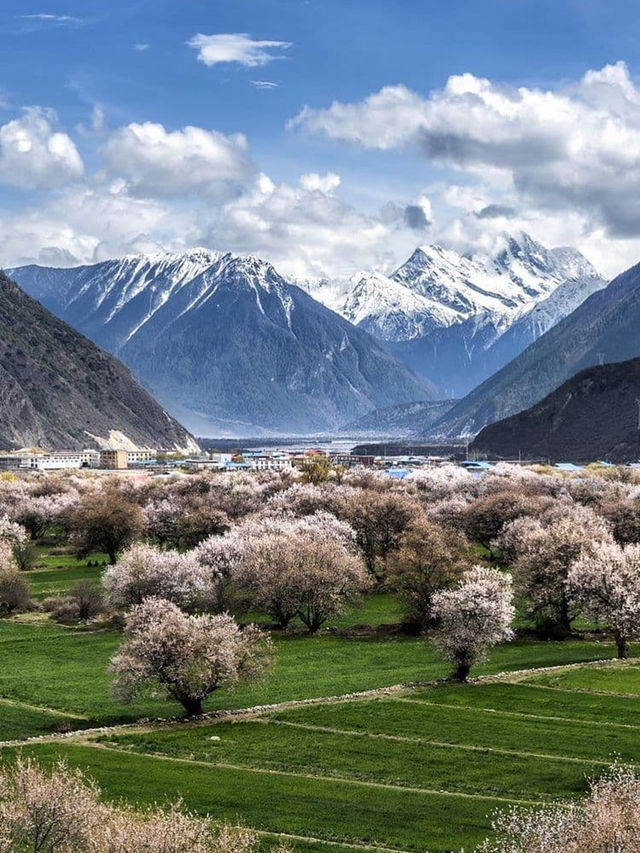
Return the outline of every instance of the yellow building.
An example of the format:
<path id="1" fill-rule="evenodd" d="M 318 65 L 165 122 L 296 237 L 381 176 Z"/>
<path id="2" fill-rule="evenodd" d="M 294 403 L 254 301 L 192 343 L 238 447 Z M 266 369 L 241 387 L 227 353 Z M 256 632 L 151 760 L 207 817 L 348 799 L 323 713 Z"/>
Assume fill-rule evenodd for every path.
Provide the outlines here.
<path id="1" fill-rule="evenodd" d="M 128 458 L 126 450 L 100 450 L 100 468 L 105 469 L 126 469 L 128 466 Z"/>

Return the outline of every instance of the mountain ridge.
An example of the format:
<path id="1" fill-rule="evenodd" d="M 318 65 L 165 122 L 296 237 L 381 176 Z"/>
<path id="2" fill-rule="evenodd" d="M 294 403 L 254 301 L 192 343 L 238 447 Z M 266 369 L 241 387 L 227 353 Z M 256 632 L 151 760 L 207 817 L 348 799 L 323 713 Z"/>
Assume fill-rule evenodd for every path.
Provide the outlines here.
<path id="1" fill-rule="evenodd" d="M 490 252 L 463 255 L 437 244 L 418 247 L 404 264 L 389 276 L 373 273 L 355 275 L 344 285 L 324 281 L 308 290 L 338 313 L 384 342 L 389 350 L 419 376 L 435 382 L 445 396 L 462 397 L 516 356 L 539 336 L 573 310 L 590 295 L 607 284 L 577 250 L 567 247 L 548 249 L 525 233 L 519 232 L 514 235 L 502 234 Z"/>
<path id="2" fill-rule="evenodd" d="M 199 448 L 192 436 L 172 418 L 134 380 L 129 371 L 122 364 L 47 310 L 0 271 L 0 447 L 35 446 L 75 449 L 91 446 L 142 447 L 195 451 Z"/>
<path id="3" fill-rule="evenodd" d="M 603 362 L 627 361 L 640 355 L 640 263 L 619 275 L 605 288 L 595 292 L 570 314 L 546 332 L 503 368 L 472 391 L 426 433 L 442 437 L 477 434 L 484 426 L 527 409 L 557 388 L 575 373 Z"/>

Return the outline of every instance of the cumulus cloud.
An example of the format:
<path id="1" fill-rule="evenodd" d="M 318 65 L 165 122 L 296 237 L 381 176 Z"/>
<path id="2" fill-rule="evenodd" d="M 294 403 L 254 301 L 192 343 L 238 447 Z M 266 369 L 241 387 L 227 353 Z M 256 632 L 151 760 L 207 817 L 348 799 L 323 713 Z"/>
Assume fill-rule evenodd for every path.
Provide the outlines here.
<path id="1" fill-rule="evenodd" d="M 338 188 L 341 182 L 340 176 L 330 172 L 322 176 L 316 173 L 309 173 L 301 176 L 299 182 L 302 188 L 310 192 L 318 191 L 324 193 L 328 193 Z"/>
<path id="2" fill-rule="evenodd" d="M 167 131 L 162 124 L 147 122 L 130 124 L 112 132 L 103 147 L 102 152 L 109 176 L 125 178 L 132 194 L 151 197 L 167 197 L 185 195 L 191 193 L 202 193 L 212 197 L 226 197 L 236 192 L 239 184 L 249 179 L 255 172 L 249 153 L 247 139 L 241 134 L 226 136 L 216 131 L 190 126 L 174 131 Z"/>
<path id="3" fill-rule="evenodd" d="M 54 130 L 55 112 L 33 107 L 24 110 L 22 115 L 0 127 L 0 181 L 15 186 L 30 189 L 56 189 L 82 178 L 84 171 L 83 162 L 73 141 L 66 133 Z"/>
<path id="4" fill-rule="evenodd" d="M 222 33 L 208 35 L 199 33 L 189 40 L 188 45 L 198 51 L 198 60 L 209 67 L 223 63 L 237 63 L 247 67 L 258 67 L 266 65 L 275 59 L 282 58 L 282 51 L 292 46 L 290 42 L 266 40 L 253 40 L 249 34 L 243 33 Z"/>
<path id="5" fill-rule="evenodd" d="M 347 203 L 336 191 L 338 175 L 303 177 L 296 184 L 276 183 L 262 173 L 247 184 L 245 192 L 232 199 L 211 204 L 206 198 L 194 197 L 186 202 L 179 198 L 144 198 L 131 195 L 126 181 L 73 186 L 26 211 L 11 214 L 10 221 L 0 221 L 0 255 L 7 266 L 31 263 L 66 265 L 95 262 L 124 254 L 168 250 L 177 252 L 198 244 L 243 254 L 255 254 L 273 262 L 282 273 L 298 280 L 348 276 L 359 270 L 374 267 L 388 271 L 416 247 L 416 232 L 405 224 L 404 207 L 391 205 L 378 213 L 366 214 Z"/>
<path id="6" fill-rule="evenodd" d="M 444 87 L 425 97 L 401 85 L 386 87 L 357 103 L 334 103 L 326 109 L 305 108 L 289 125 L 369 148 L 385 150 L 411 148 L 420 152 L 431 161 L 485 178 L 493 175 L 500 192 L 507 182 L 515 197 L 530 207 L 550 212 L 568 211 L 581 213 L 594 228 L 602 228 L 611 235 L 621 238 L 640 235 L 640 88 L 634 84 L 624 63 L 620 62 L 588 73 L 576 84 L 555 90 L 503 86 L 471 74 L 451 76 Z"/>
<path id="7" fill-rule="evenodd" d="M 236 252 L 257 254 L 270 260 L 285 274 L 296 279 L 312 279 L 348 276 L 361 269 L 374 267 L 389 270 L 415 248 L 415 232 L 405 226 L 401 209 L 397 209 L 391 217 L 386 210 L 366 213 L 349 204 L 336 192 L 340 177 L 329 172 L 327 176 L 303 175 L 296 185 L 287 183 L 276 184 L 266 175 L 259 176 L 251 190 L 224 206 L 219 215 L 213 219 L 203 239 L 207 245 L 227 247 Z"/>

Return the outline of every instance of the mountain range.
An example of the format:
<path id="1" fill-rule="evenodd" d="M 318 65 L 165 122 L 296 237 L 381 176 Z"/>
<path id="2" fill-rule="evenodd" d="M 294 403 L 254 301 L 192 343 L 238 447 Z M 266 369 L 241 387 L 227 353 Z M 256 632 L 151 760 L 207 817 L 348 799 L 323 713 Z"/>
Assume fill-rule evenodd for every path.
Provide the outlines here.
<path id="1" fill-rule="evenodd" d="M 309 290 L 312 294 L 353 323 L 386 343 L 388 349 L 420 376 L 438 384 L 442 396 L 462 397 L 514 358 L 542 334 L 574 310 L 590 295 L 607 284 L 577 250 L 568 247 L 548 249 L 524 233 L 500 236 L 490 252 L 465 256 L 437 245 L 419 247 L 404 264 L 388 277 L 376 272 L 358 275 L 345 283 L 324 281 Z"/>
<path id="2" fill-rule="evenodd" d="M 44 308 L 0 272 L 0 449 L 39 445 L 45 448 L 122 447 L 141 447 L 183 450 L 190 453 L 198 449 L 193 437 L 159 406 L 135 381 L 126 367 Z"/>
<path id="3" fill-rule="evenodd" d="M 604 459 L 615 463 L 628 462 L 640 458 L 640 436 L 638 402 L 640 395 L 640 358 L 592 367 L 578 373 L 542 400 L 526 410 L 485 427 L 479 434 L 471 446 L 472 451 L 512 459 L 520 455 L 525 459 L 584 462 Z"/>
<path id="4" fill-rule="evenodd" d="M 425 433 L 442 438 L 464 435 L 475 435 L 485 426 L 529 408 L 581 370 L 602 363 L 624 361 L 640 356 L 640 265 L 636 265 L 615 278 L 607 287 L 593 294 L 573 312 L 550 329 L 507 365 L 471 392 Z"/>
<path id="5" fill-rule="evenodd" d="M 465 256 L 439 246 L 421 246 L 389 278 L 375 271 L 346 282 L 323 282 L 303 288 L 284 279 L 269 262 L 200 248 L 180 254 L 133 256 L 68 269 L 28 266 L 9 271 L 22 287 L 43 305 L 125 363 L 137 379 L 170 413 L 198 435 L 238 436 L 332 431 L 341 428 L 410 430 L 412 434 L 447 439 L 476 433 L 486 424 L 524 409 L 542 398 L 579 369 L 600 360 L 615 360 L 622 345 L 615 330 L 611 341 L 594 344 L 596 356 L 587 352 L 574 359 L 573 333 L 586 342 L 604 332 L 602 323 L 593 317 L 616 301 L 617 284 L 608 286 L 579 252 L 570 248 L 547 249 L 524 233 L 500 236 L 490 252 Z M 455 396 L 462 398 L 456 405 L 426 406 Z M 622 359 L 640 353 L 623 352 Z"/>
<path id="6" fill-rule="evenodd" d="M 69 269 L 29 266 L 10 271 L 22 288 L 53 312 L 126 363 L 137 378 L 176 418 L 200 435 L 253 435 L 278 432 L 307 433 L 332 429 L 378 407 L 438 397 L 434 386 L 411 372 L 370 335 L 312 298 L 307 292 L 283 279 L 270 264 L 259 259 L 196 249 L 187 253 L 125 258 Z"/>

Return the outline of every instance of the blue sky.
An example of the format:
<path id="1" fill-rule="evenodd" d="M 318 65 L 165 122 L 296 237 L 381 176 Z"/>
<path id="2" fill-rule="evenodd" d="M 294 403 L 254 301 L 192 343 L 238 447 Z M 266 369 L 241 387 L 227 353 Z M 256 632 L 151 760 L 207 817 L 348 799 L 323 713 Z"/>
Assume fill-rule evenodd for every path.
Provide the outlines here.
<path id="1" fill-rule="evenodd" d="M 21 231 L 0 245 L 8 264 L 29 260 L 88 261 L 116 251 L 182 247 L 194 239 L 223 248 L 267 254 L 295 275 L 346 274 L 364 264 L 383 268 L 399 261 L 412 244 L 437 238 L 461 248 L 483 245 L 501 229 L 526 228 L 550 244 L 573 241 L 600 265 L 617 266 L 610 258 L 612 248 L 624 263 L 640 253 L 632 193 L 621 211 L 602 188 L 612 167 L 611 140 L 592 163 L 586 140 L 575 157 L 570 150 L 561 176 L 557 149 L 563 133 L 569 150 L 575 123 L 584 121 L 592 136 L 610 118 L 622 147 L 633 149 L 640 122 L 634 99 L 640 19 L 637 2 L 590 0 L 341 0 L 32 0 L 3 0 L 0 21 L 3 49 L 0 126 L 11 126 L 4 141 L 0 127 L 1 227 Z M 117 135 L 123 128 L 148 123 L 162 127 L 167 135 L 191 126 L 218 134 L 212 145 L 241 133 L 246 139 L 245 164 L 229 164 L 234 180 L 204 174 L 202 193 L 195 180 L 187 193 L 165 192 L 166 182 L 178 181 L 176 146 L 193 143 L 178 136 L 160 139 L 159 145 L 171 145 L 170 165 L 142 163 L 143 177 L 126 158 L 139 156 Z M 198 33 L 208 38 L 244 33 L 254 42 L 280 43 L 262 48 L 271 59 L 255 66 L 241 60 L 204 63 L 191 42 Z M 46 150 L 48 134 L 64 134 L 77 155 L 67 150 L 57 174 L 48 174 L 34 153 L 19 158 L 22 133 L 36 134 Z M 576 112 L 542 147 L 555 152 L 535 175 L 535 158 L 540 156 L 541 132 L 530 139 L 525 127 L 548 122 L 544 93 L 554 101 L 554 125 L 567 98 Z M 447 79 L 464 73 L 490 82 L 489 104 L 465 126 L 464 99 L 476 98 L 475 83 L 447 95 Z M 396 85 L 417 96 L 407 110 L 385 104 L 371 125 L 369 97 Z M 494 93 L 514 101 L 522 89 L 542 96 L 497 127 Z M 575 90 L 586 73 L 622 62 L 625 73 L 589 84 L 589 92 Z M 425 211 L 423 233 L 403 227 L 404 210 L 418 205 Z M 499 204 L 511 214 L 479 230 L 477 213 Z M 610 187 L 627 186 L 638 165 L 626 159 L 612 178 Z M 80 193 L 94 205 L 82 224 L 73 219 Z M 408 129 L 389 145 L 379 125 L 403 125 Z M 257 175 L 266 175 L 275 188 L 255 201 Z M 329 174 L 341 181 L 305 181 L 313 189 L 300 191 L 300 176 Z M 26 107 L 38 108 L 38 126 L 22 127 Z M 130 217 L 130 238 L 123 225 L 109 231 L 108 220 Z M 353 110 L 347 117 L 329 110 L 335 100 Z M 288 129 L 287 125 L 308 105 L 314 113 Z M 510 138 L 505 167 L 499 157 L 506 133 Z M 57 233 L 66 211 L 70 211 L 66 234 Z M 562 198 L 549 187 L 563 184 L 568 183 Z M 292 257 L 300 248 L 306 259 L 296 265 Z M 262 236 L 251 243 L 251 221 Z M 138 144 L 155 145 L 148 134 Z M 348 236 L 360 239 L 350 251 Z M 577 160 L 581 175 L 571 175 Z M 166 224 L 174 216 L 174 233 Z M 282 211 L 289 204 L 291 220 Z"/>

